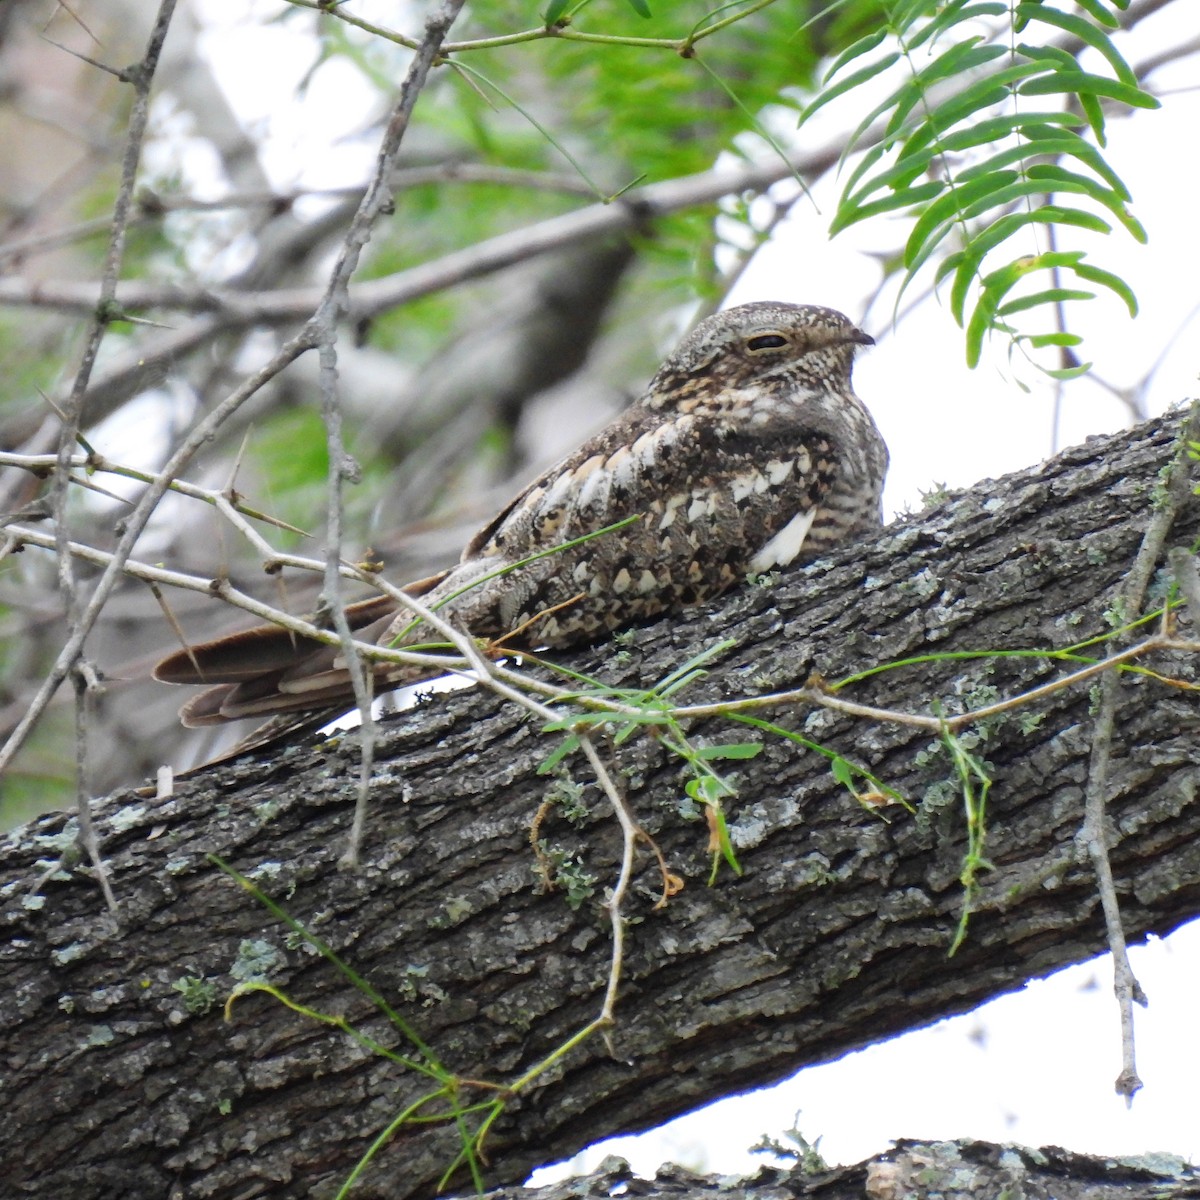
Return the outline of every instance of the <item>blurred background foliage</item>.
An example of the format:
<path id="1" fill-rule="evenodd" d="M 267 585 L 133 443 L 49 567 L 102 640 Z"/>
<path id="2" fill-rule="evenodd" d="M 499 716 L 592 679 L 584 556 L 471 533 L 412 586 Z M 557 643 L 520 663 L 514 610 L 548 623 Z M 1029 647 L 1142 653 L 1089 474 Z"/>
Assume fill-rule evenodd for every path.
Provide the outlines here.
<path id="1" fill-rule="evenodd" d="M 799 0 L 715 5 L 706 0 L 651 0 L 649 18 L 623 0 L 570 5 L 568 30 L 606 36 L 607 42 L 540 36 L 460 53 L 434 73 L 405 141 L 392 215 L 375 229 L 358 279 L 385 280 L 605 201 L 629 215 L 621 233 L 521 254 L 513 265 L 463 283 L 452 277 L 347 328 L 338 348 L 348 446 L 363 474 L 347 496 L 347 556 L 375 551 L 393 578 L 416 577 L 451 561 L 472 529 L 539 467 L 565 451 L 628 402 L 687 323 L 718 304 L 801 190 L 770 143 L 783 142 L 805 175 L 832 168 L 839 148 L 826 130 L 819 145 L 797 136 L 797 119 L 831 59 L 906 11 L 913 20 L 953 4 Z M 411 55 L 402 44 L 296 3 L 249 3 L 233 16 L 222 5 L 181 2 L 160 71 L 121 278 L 179 289 L 111 324 L 87 399 L 86 438 L 110 459 L 153 471 L 195 416 L 208 410 L 304 321 L 270 308 L 293 289 L 320 288 L 358 200 L 384 117 Z M 128 88 L 78 55 L 116 67 L 139 59 L 153 13 L 135 0 L 93 0 L 69 10 L 49 0 L 5 0 L 0 14 L 0 354 L 0 437 L 7 452 L 52 453 L 58 433 L 53 404 L 77 369 L 89 293 L 105 255 L 129 102 Z M 313 535 L 269 534 L 277 546 L 321 553 L 327 457 L 312 355 L 283 372 L 235 417 L 189 477 L 210 487 L 231 484 L 252 503 Z M 111 602 L 87 649 L 107 683 L 96 713 L 87 787 L 94 793 L 149 777 L 163 761 L 183 765 L 216 749 L 177 728 L 173 693 L 147 679 L 154 660 L 176 642 L 152 595 L 132 581 Z M 29 548 L 0 564 L 0 723 L 10 730 L 64 636 L 52 556 Z M 171 495 L 144 536 L 136 557 L 207 576 L 228 572 L 239 586 L 302 612 L 314 603 L 316 579 L 289 575 L 284 592 L 206 505 Z M 3 784 L 3 820 L 74 800 L 70 698 L 65 692 Z M 638 209 L 638 188 L 752 163 L 764 165 L 760 183 L 721 197 L 709 193 L 658 215 Z M 455 43 L 537 30 L 541 9 L 523 0 L 478 0 L 452 31 Z M 96 476 L 117 497 L 78 492 L 70 536 L 106 548 L 132 486 Z M 180 593 L 168 601 L 189 638 L 201 640 L 238 618 L 206 597 Z M 35 509 L 45 484 L 25 471 L 0 470 L 4 512 Z M 424 9 L 400 2 L 341 9 L 416 36 Z M 683 53 L 665 43 L 727 18 L 736 18 Z M 326 126 L 302 140 L 285 118 L 293 108 Z M 234 38 L 263 49 L 230 56 Z"/>

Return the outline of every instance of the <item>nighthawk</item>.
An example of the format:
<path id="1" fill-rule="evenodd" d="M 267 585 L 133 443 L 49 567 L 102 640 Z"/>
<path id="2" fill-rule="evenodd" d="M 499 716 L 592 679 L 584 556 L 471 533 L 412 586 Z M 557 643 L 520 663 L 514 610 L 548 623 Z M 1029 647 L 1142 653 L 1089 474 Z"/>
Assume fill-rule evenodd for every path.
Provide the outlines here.
<path id="1" fill-rule="evenodd" d="M 885 443 L 850 382 L 855 351 L 873 341 L 840 313 L 826 308 L 765 302 L 738 306 L 702 321 L 661 366 L 643 395 L 608 426 L 528 486 L 468 543 L 457 566 L 405 589 L 472 636 L 502 642 L 507 650 L 574 647 L 598 641 L 611 632 L 689 605 L 705 603 L 746 578 L 808 558 L 881 522 L 881 494 L 888 458 Z M 170 683 L 212 685 L 180 710 L 184 725 L 199 726 L 271 714 L 333 714 L 354 704 L 341 650 L 266 626 L 174 653 L 156 666 L 155 677 Z M 350 605 L 346 615 L 362 641 L 401 646 L 436 640 L 386 596 Z M 376 664 L 376 692 L 429 677 L 429 668 Z M 633 517 L 621 528 L 503 572 L 505 567 Z"/>

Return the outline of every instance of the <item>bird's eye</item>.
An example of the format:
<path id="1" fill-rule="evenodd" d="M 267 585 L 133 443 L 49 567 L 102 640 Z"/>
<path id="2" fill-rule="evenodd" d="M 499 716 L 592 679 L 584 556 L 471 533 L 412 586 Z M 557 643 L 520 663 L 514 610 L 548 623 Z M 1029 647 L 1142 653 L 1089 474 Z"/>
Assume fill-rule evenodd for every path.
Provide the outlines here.
<path id="1" fill-rule="evenodd" d="M 781 348 L 787 345 L 787 339 L 779 334 L 764 334 L 749 338 L 746 344 L 748 349 L 752 354 Z"/>

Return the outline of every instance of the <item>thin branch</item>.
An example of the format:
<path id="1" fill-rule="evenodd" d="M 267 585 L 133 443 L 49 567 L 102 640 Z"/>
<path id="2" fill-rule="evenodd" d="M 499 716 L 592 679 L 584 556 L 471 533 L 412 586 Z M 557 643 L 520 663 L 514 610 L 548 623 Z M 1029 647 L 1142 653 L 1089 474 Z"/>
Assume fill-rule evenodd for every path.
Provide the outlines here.
<path id="1" fill-rule="evenodd" d="M 250 518 L 304 537 L 313 536 L 300 528 L 253 507 L 236 498 L 227 490 L 208 488 L 183 480 L 173 480 L 169 485 L 169 491 L 205 502 L 213 506 L 250 541 L 263 556 L 266 569 L 275 561 L 275 551 L 243 518 Z M 154 483 L 155 474 L 111 462 L 93 451 L 85 454 L 75 454 L 67 461 L 70 469 L 109 474 L 147 484 Z M 57 455 L 12 453 L 0 451 L 0 467 L 13 467 L 43 477 L 52 472 L 58 462 Z M 70 475 L 70 482 L 124 502 L 124 498 L 92 484 L 86 478 Z"/>
<path id="2" fill-rule="evenodd" d="M 101 852 L 100 841 L 92 817 L 89 784 L 89 769 L 88 737 L 93 699 L 101 687 L 94 670 L 85 660 L 80 660 L 74 666 L 71 672 L 75 695 L 76 809 L 79 825 L 79 840 L 87 852 L 110 914 L 116 917 L 119 912 L 119 907 L 111 886 L 108 870 Z"/>
<path id="3" fill-rule="evenodd" d="M 70 392 L 60 411 L 61 422 L 50 501 L 55 531 L 58 586 L 75 648 L 69 658 L 60 657 L 60 681 L 69 672 L 76 678 L 76 748 L 78 756 L 87 756 L 86 724 L 90 710 L 90 673 L 85 671 L 81 656 L 90 623 L 83 623 L 71 554 L 67 502 L 70 485 L 70 461 L 77 443 L 84 412 L 85 393 L 107 328 L 121 271 L 131 205 L 149 117 L 151 87 L 174 10 L 176 0 L 162 0 L 143 57 L 137 65 L 119 73 L 121 79 L 132 84 L 135 92 L 121 166 L 120 180 L 112 214 L 110 239 L 100 282 L 100 294 L 94 308 L 81 359 Z M 81 830 L 86 848 L 112 911 L 116 909 L 90 816 L 86 761 L 78 762 L 77 798 Z"/>
<path id="4" fill-rule="evenodd" d="M 613 203 L 592 205 L 491 238 L 395 274 L 363 282 L 351 288 L 347 320 L 359 321 L 460 283 L 471 281 L 585 240 L 638 228 L 649 220 L 713 202 L 731 194 L 762 190 L 796 174 L 818 174 L 836 163 L 840 147 L 832 144 L 816 151 L 735 168 L 723 167 L 630 190 Z M 221 314 L 223 329 L 253 325 L 277 325 L 306 319 L 323 300 L 323 286 L 241 293 L 218 287 L 196 287 L 128 281 L 120 287 L 118 301 L 125 310 L 149 308 L 181 312 Z M 84 283 L 48 280 L 34 284 L 18 279 L 0 279 L 0 304 L 21 307 L 45 307 L 63 311 L 90 312 L 95 304 L 94 287 Z"/>
<path id="5" fill-rule="evenodd" d="M 1111 748 L 1121 684 L 1119 673 L 1110 671 L 1103 676 L 1089 762 L 1084 821 L 1079 837 L 1094 865 L 1114 968 L 1114 990 L 1119 1004 L 1122 1041 L 1122 1067 L 1115 1084 L 1116 1091 L 1130 1103 L 1142 1084 L 1136 1069 L 1133 1004 L 1148 1002 L 1130 966 L 1109 854 L 1106 808 L 1110 786 L 1109 771 Z M 1134 561 L 1118 594 L 1124 611 L 1130 618 L 1139 613 L 1152 575 L 1160 559 L 1167 536 L 1190 488 L 1186 467 L 1188 442 L 1200 439 L 1200 403 L 1194 404 L 1180 432 L 1177 450 L 1169 468 L 1169 479 L 1161 491 Z"/>
<path id="6" fill-rule="evenodd" d="M 107 601 L 135 544 L 169 485 L 233 413 L 290 362 L 310 348 L 309 332 L 305 330 L 284 344 L 265 365 L 247 379 L 192 430 L 140 498 L 126 519 L 124 530 L 85 609 L 50 671 L 31 702 L 28 710 L 0 750 L 0 774 L 7 768 L 80 654 L 84 641 Z"/>
<path id="7" fill-rule="evenodd" d="M 622 907 L 631 883 L 637 840 L 643 835 L 641 829 L 599 755 L 591 738 L 584 734 L 579 737 L 580 745 L 597 779 L 608 798 L 620 825 L 622 833 L 622 856 L 617 878 L 607 903 L 612 934 L 612 945 L 609 976 L 599 1020 L 607 1023 L 613 1022 L 623 962 L 625 921 Z"/>
<path id="8" fill-rule="evenodd" d="M 333 188 L 298 188 L 282 191 L 268 190 L 232 191 L 216 199 L 203 199 L 187 194 L 161 194 L 142 187 L 135 196 L 138 211 L 129 217 L 128 228 L 139 228 L 156 223 L 175 212 L 205 213 L 264 207 L 276 214 L 290 209 L 301 199 L 359 200 L 365 188 L 359 185 Z M 442 164 L 393 170 L 389 185 L 397 191 L 436 184 L 491 185 L 589 197 L 594 193 L 575 176 L 549 171 L 539 171 L 476 163 L 449 162 Z M 0 266 L 27 260 L 36 255 L 106 233 L 111 227 L 111 216 L 74 223 L 66 227 L 0 245 Z"/>
<path id="9" fill-rule="evenodd" d="M 345 615 L 341 595 L 342 488 L 346 480 L 357 476 L 358 467 L 350 462 L 345 450 L 337 391 L 336 331 L 350 307 L 349 284 L 376 223 L 392 206 L 392 194 L 388 183 L 414 108 L 445 39 L 465 0 L 447 0 L 427 19 L 424 36 L 403 83 L 387 123 L 372 177 L 346 234 L 327 287 L 310 325 L 320 358 L 322 405 L 329 457 L 326 564 L 322 602 L 332 614 L 362 722 L 360 782 L 354 826 L 344 865 L 356 866 L 372 767 L 375 729 L 372 713 L 372 684 L 354 648 L 354 638 Z"/>

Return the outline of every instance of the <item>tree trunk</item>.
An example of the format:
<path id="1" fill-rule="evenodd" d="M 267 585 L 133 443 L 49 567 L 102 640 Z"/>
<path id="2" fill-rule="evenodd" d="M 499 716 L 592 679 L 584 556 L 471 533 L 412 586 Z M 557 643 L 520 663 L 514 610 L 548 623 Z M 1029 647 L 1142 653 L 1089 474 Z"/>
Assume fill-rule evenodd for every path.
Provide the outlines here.
<path id="1" fill-rule="evenodd" d="M 239 998 L 226 1022 L 219 1001 L 255 966 L 295 1002 L 345 1019 L 398 1053 L 421 1058 L 369 999 L 206 857 L 218 854 L 282 904 L 385 996 L 450 1072 L 510 1084 L 598 1015 L 612 947 L 604 899 L 621 850 L 617 824 L 582 757 L 566 761 L 591 815 L 572 824 L 556 811 L 537 830 L 555 854 L 578 857 L 572 896 L 540 887 L 529 831 L 542 800 L 574 789 L 537 771 L 562 738 L 480 688 L 432 699 L 382 725 L 361 871 L 338 870 L 356 795 L 357 738 L 310 739 L 180 780 L 167 800 L 119 791 L 102 804 L 99 827 L 121 913 L 114 923 L 85 868 L 43 873 L 73 842 L 73 821 L 54 814 L 12 835 L 2 849 L 5 991 L 0 1012 L 6 1119 L 0 1132 L 0 1170 L 12 1193 L 45 1196 L 329 1197 L 389 1120 L 437 1085 L 263 992 Z M 605 751 L 637 817 L 686 886 L 661 908 L 658 864 L 640 850 L 614 1028 L 572 1049 L 514 1098 L 489 1132 L 484 1180 L 493 1187 L 607 1135 L 646 1128 L 696 1106 L 954 1013 L 1104 948 L 1103 921 L 1080 829 L 1093 725 L 1088 681 L 986 722 L 973 749 L 991 777 L 985 858 L 965 943 L 947 956 L 962 907 L 966 826 L 950 760 L 931 730 L 794 705 L 759 714 L 868 768 L 917 808 L 864 806 L 833 778 L 827 758 L 777 736 L 712 717 L 689 727 L 696 742 L 764 742 L 756 758 L 713 762 L 738 788 L 726 809 L 743 875 L 723 867 L 711 887 L 707 826 L 689 817 L 683 766 L 656 737 L 632 736 Z M 1110 629 L 1104 618 L 1153 514 L 1181 422 L 1175 417 L 1070 450 L 1043 466 L 983 485 L 819 562 L 564 662 L 621 687 L 646 687 L 718 640 L 734 641 L 676 701 L 726 701 L 933 653 L 1067 647 Z M 1164 650 L 1124 675 L 1108 782 L 1112 858 L 1127 935 L 1165 934 L 1200 911 L 1197 713 L 1193 657 Z M 955 712 L 1061 678 L 1082 664 L 1021 655 L 919 662 L 841 688 L 839 698 L 915 713 Z M 353 1196 L 427 1196 L 456 1157 L 459 1138 L 447 1125 L 405 1124 L 366 1169 Z M 214 985 L 215 1007 L 190 1012 L 175 984 L 186 976 Z M 1200 533 L 1200 510 L 1189 495 L 1167 543 L 1190 546 Z M 204 985 L 191 984 L 192 1009 L 203 1009 Z M 465 1088 L 464 1103 L 492 1095 Z"/>

